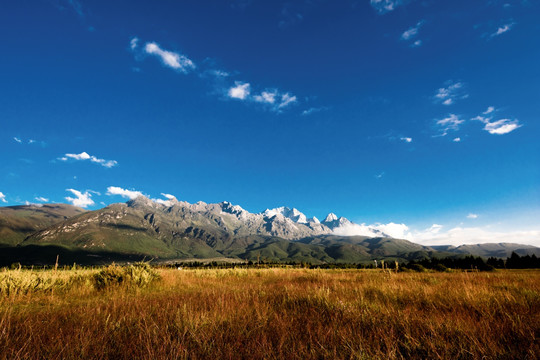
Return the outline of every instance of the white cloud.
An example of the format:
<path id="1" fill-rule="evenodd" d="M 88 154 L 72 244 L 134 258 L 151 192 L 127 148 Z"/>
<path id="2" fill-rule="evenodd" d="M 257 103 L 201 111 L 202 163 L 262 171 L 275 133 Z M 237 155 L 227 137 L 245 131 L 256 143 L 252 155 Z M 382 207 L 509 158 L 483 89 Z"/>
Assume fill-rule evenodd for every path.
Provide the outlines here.
<path id="1" fill-rule="evenodd" d="M 113 160 L 109 160 L 99 159 L 93 156 L 92 156 L 90 160 L 95 163 L 97 163 L 105 167 L 109 168 L 113 167 L 117 165 L 117 161 Z"/>
<path id="2" fill-rule="evenodd" d="M 77 160 L 87 160 L 91 158 L 91 157 L 88 153 L 84 152 L 83 152 L 79 154 L 65 154 L 65 157 L 70 158 Z"/>
<path id="3" fill-rule="evenodd" d="M 497 28 L 497 31 L 496 31 L 490 35 L 490 39 L 491 38 L 498 36 L 511 30 L 515 23 L 509 23 Z"/>
<path id="4" fill-rule="evenodd" d="M 139 39 L 137 37 L 133 37 L 130 41 L 130 46 L 131 50 L 134 50 L 138 45 Z"/>
<path id="5" fill-rule="evenodd" d="M 464 99 L 469 96 L 464 91 L 465 85 L 461 82 L 457 82 L 453 83 L 449 81 L 446 87 L 439 88 L 434 96 L 435 102 L 441 103 L 444 105 L 452 105 L 456 100 L 460 99 Z"/>
<path id="6" fill-rule="evenodd" d="M 410 46 L 414 47 L 418 47 L 422 45 L 422 41 L 421 40 L 417 40 Z"/>
<path id="7" fill-rule="evenodd" d="M 517 120 L 503 119 L 495 121 L 486 123 L 483 129 L 487 131 L 491 134 L 501 135 L 509 133 L 521 126 Z"/>
<path id="8" fill-rule="evenodd" d="M 20 138 L 16 137 L 12 138 L 18 143 L 22 143 L 22 140 Z"/>
<path id="9" fill-rule="evenodd" d="M 387 224 L 380 224 L 374 225 L 375 228 L 390 236 L 394 238 L 405 239 L 411 239 L 411 234 L 407 225 L 403 224 L 398 224 L 391 222 Z"/>
<path id="10" fill-rule="evenodd" d="M 411 143 L 413 139 L 410 137 L 402 137 L 399 139 L 408 143 Z"/>
<path id="11" fill-rule="evenodd" d="M 455 131 L 459 130 L 459 127 L 465 120 L 460 119 L 457 115 L 453 114 L 449 114 L 449 116 L 443 119 L 439 120 L 436 121 L 436 124 L 440 126 L 442 132 L 441 136 L 445 136 L 447 135 L 449 130 L 451 130 Z"/>
<path id="12" fill-rule="evenodd" d="M 276 100 L 277 92 L 278 91 L 271 91 L 273 92 L 267 91 L 263 91 L 260 95 L 256 95 L 253 97 L 256 102 L 258 102 L 270 104 L 274 104 Z"/>
<path id="13" fill-rule="evenodd" d="M 156 203 L 164 205 L 168 207 L 172 206 L 179 201 L 177 199 L 174 195 L 163 193 L 160 194 L 168 200 L 160 199 L 151 199 Z"/>
<path id="14" fill-rule="evenodd" d="M 512 120 L 510 119 L 503 119 L 492 121 L 493 118 L 479 115 L 470 120 L 476 120 L 485 124 L 483 130 L 487 131 L 491 134 L 497 135 L 501 135 L 509 133 L 521 127 L 522 126 L 517 119 Z M 490 106 L 487 110 L 483 112 L 484 115 L 492 113 L 495 111 L 495 108 Z"/>
<path id="15" fill-rule="evenodd" d="M 85 152 L 83 152 L 79 154 L 71 154 L 69 153 L 64 156 L 59 158 L 59 160 L 64 161 L 68 161 L 66 160 L 73 159 L 79 161 L 89 160 L 94 163 L 96 163 L 104 167 L 110 168 L 115 166 L 118 164 L 117 161 L 113 160 L 107 160 L 98 158 L 89 154 Z"/>
<path id="16" fill-rule="evenodd" d="M 107 189 L 107 195 L 119 195 L 125 198 L 132 200 L 140 196 L 145 196 L 139 191 L 129 190 L 114 186 L 109 186 Z"/>
<path id="17" fill-rule="evenodd" d="M 442 226 L 435 233 L 432 228 L 417 232 L 413 232 L 412 241 L 425 245 L 452 245 L 457 246 L 465 244 L 472 244 L 509 242 L 528 245 L 540 246 L 540 230 L 522 231 L 512 231 L 506 232 L 494 231 L 487 227 L 468 227 L 470 228 L 456 227 L 452 228 L 447 231 L 440 231 Z"/>
<path id="18" fill-rule="evenodd" d="M 478 218 L 478 214 L 473 213 L 469 213 L 467 216 L 468 219 L 476 219 Z"/>
<path id="19" fill-rule="evenodd" d="M 418 32 L 421 26 L 423 25 L 424 21 L 419 21 L 415 26 L 411 27 L 407 30 L 402 33 L 401 38 L 403 40 L 410 40 L 417 36 L 418 34 Z"/>
<path id="20" fill-rule="evenodd" d="M 0 193 L 0 201 L 4 203 L 7 203 L 6 197 L 1 191 Z"/>
<path id="21" fill-rule="evenodd" d="M 461 142 L 461 138 L 459 137 L 457 137 L 453 139 L 453 142 Z"/>
<path id="22" fill-rule="evenodd" d="M 433 224 L 430 228 L 425 231 L 431 234 L 436 234 L 440 232 L 440 231 L 443 227 L 443 225 L 435 224 Z"/>
<path id="23" fill-rule="evenodd" d="M 382 236 L 381 232 L 382 233 L 395 238 L 404 239 L 411 239 L 411 234 L 408 227 L 404 224 L 397 224 L 392 222 L 387 224 L 374 224 L 370 225 L 360 224 L 351 223 L 343 225 L 335 229 L 334 232 L 335 235 L 346 236 L 362 236 L 377 237 Z"/>
<path id="24" fill-rule="evenodd" d="M 228 88 L 227 94 L 229 98 L 255 102 L 267 106 L 274 111 L 279 111 L 293 103 L 297 102 L 297 97 L 289 93 L 281 93 L 276 89 L 263 91 L 257 95 L 251 95 L 251 87 L 250 83 L 244 82 L 236 81 L 235 86 Z"/>
<path id="25" fill-rule="evenodd" d="M 371 6 L 375 8 L 380 14 L 382 14 L 395 10 L 395 8 L 401 5 L 406 1 L 402 0 L 370 0 Z"/>
<path id="26" fill-rule="evenodd" d="M 41 207 L 43 206 L 43 204 L 28 202 L 30 201 L 25 201 L 24 204 L 28 206 Z"/>
<path id="27" fill-rule="evenodd" d="M 84 208 L 95 204 L 91 197 L 92 196 L 90 192 L 86 191 L 83 193 L 77 190 L 73 189 L 66 189 L 66 191 L 68 191 L 72 192 L 75 196 L 75 198 L 69 197 L 65 197 L 66 200 L 70 202 L 75 206 L 78 206 Z"/>
<path id="28" fill-rule="evenodd" d="M 35 200 L 42 202 L 49 202 L 49 199 L 44 197 L 35 197 Z"/>
<path id="29" fill-rule="evenodd" d="M 199 77 L 205 79 L 210 78 L 214 80 L 217 92 L 224 95 L 229 98 L 245 101 L 258 103 L 270 110 L 279 112 L 284 108 L 298 101 L 297 97 L 289 93 L 283 93 L 276 89 L 265 90 L 253 96 L 250 82 L 239 81 L 235 81 L 233 86 L 228 87 L 223 85 L 224 80 L 232 75 L 228 72 L 217 69 L 208 69 L 198 72 Z M 184 73 L 191 71 L 196 69 L 196 65 L 188 58 L 182 54 L 162 49 L 156 42 L 147 42 L 142 48 L 145 50 L 139 50 L 139 38 L 133 37 L 130 41 L 130 48 L 134 51 L 136 59 L 140 58 L 140 52 L 156 56 L 160 58 L 164 65 Z M 137 67 L 135 71 L 141 71 Z"/>
<path id="30" fill-rule="evenodd" d="M 228 97 L 236 99 L 243 100 L 247 99 L 250 93 L 250 84 L 237 81 L 236 80 L 235 85 L 235 86 L 230 88 L 228 91 Z"/>
<path id="31" fill-rule="evenodd" d="M 177 198 L 173 195 L 165 193 L 161 193 L 162 196 L 170 200 L 176 199 Z"/>
<path id="32" fill-rule="evenodd" d="M 161 49 L 159 45 L 155 42 L 151 42 L 145 44 L 145 52 L 152 55 L 158 56 L 162 60 L 163 64 L 181 72 L 186 73 L 196 68 L 195 64 L 191 60 L 185 56 L 174 52 Z"/>

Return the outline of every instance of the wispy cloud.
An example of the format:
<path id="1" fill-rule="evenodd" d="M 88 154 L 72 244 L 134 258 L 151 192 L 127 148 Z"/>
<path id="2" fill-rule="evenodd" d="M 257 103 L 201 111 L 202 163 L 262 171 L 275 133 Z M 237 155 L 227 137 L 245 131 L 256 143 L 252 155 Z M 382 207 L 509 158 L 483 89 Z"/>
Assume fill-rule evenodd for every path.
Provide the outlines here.
<path id="1" fill-rule="evenodd" d="M 439 88 L 434 96 L 435 103 L 441 103 L 448 106 L 454 104 L 456 100 L 460 99 L 464 99 L 468 97 L 468 95 L 465 91 L 465 84 L 461 82 L 454 82 L 448 81 L 446 87 Z"/>
<path id="2" fill-rule="evenodd" d="M 454 138 L 452 141 L 455 142 L 461 142 L 461 138 L 459 137 Z"/>
<path id="3" fill-rule="evenodd" d="M 478 218 L 478 214 L 473 213 L 469 213 L 467 216 L 468 219 L 476 219 Z"/>
<path id="4" fill-rule="evenodd" d="M 251 83 L 236 81 L 234 86 L 230 87 L 227 92 L 227 96 L 232 99 L 254 102 L 267 106 L 274 111 L 279 111 L 288 106 L 296 102 L 297 102 L 297 97 L 289 93 L 281 93 L 278 89 L 265 90 L 260 93 L 255 95 L 251 95 Z"/>
<path id="5" fill-rule="evenodd" d="M 254 101 L 262 103 L 270 104 L 274 104 L 276 101 L 277 92 L 275 91 L 264 91 L 259 95 L 255 95 L 254 97 Z"/>
<path id="6" fill-rule="evenodd" d="M 436 121 L 436 125 L 438 125 L 440 129 L 441 133 L 439 136 L 446 136 L 450 130 L 455 131 L 459 130 L 460 125 L 466 121 L 464 120 L 459 118 L 458 115 L 454 114 L 449 114 L 446 118 L 442 119 Z"/>
<path id="7" fill-rule="evenodd" d="M 130 41 L 130 46 L 131 50 L 135 50 L 137 48 L 139 40 L 137 37 L 133 37 Z"/>
<path id="8" fill-rule="evenodd" d="M 83 17 L 84 15 L 82 4 L 77 0 L 67 0 L 67 2 L 79 16 Z"/>
<path id="9" fill-rule="evenodd" d="M 109 186 L 107 189 L 107 195 L 119 195 L 125 198 L 132 199 L 134 199 L 140 196 L 144 196 L 142 192 L 133 190 L 124 189 L 120 187 L 113 186 Z"/>
<path id="10" fill-rule="evenodd" d="M 470 119 L 482 122 L 484 126 L 483 130 L 495 135 L 501 135 L 509 133 L 521 127 L 522 126 L 517 119 L 501 119 L 493 121 L 493 116 L 482 116 L 484 115 L 488 115 L 493 113 L 497 110 L 491 106 L 480 115 Z"/>
<path id="11" fill-rule="evenodd" d="M 293 4 L 295 3 L 285 3 L 282 8 L 281 13 L 281 19 L 278 24 L 279 29 L 284 29 L 291 25 L 292 25 L 303 20 L 304 16 L 301 9 L 293 5 L 299 5 L 297 4 L 303 5 L 303 3 Z"/>
<path id="12" fill-rule="evenodd" d="M 297 97 L 288 93 L 284 93 L 286 94 L 281 94 L 281 100 L 278 105 L 278 109 L 281 109 L 287 106 L 296 102 L 297 102 Z"/>
<path id="13" fill-rule="evenodd" d="M 406 2 L 408 1 L 404 0 L 370 0 L 371 6 L 376 9 L 379 14 L 384 14 L 391 11 L 395 10 L 398 6 L 402 5 Z"/>
<path id="14" fill-rule="evenodd" d="M 62 161 L 67 161 L 71 159 L 79 161 L 89 160 L 94 163 L 98 164 L 104 167 L 109 168 L 116 166 L 118 162 L 114 160 L 107 160 L 98 158 L 89 154 L 85 152 L 83 152 L 79 154 L 72 154 L 68 153 L 58 159 Z"/>
<path id="15" fill-rule="evenodd" d="M 40 197 L 42 196 L 38 197 L 35 197 L 35 200 L 42 202 L 49 202 L 49 199 L 44 197 Z"/>
<path id="16" fill-rule="evenodd" d="M 539 246 L 538 239 L 540 239 L 540 230 L 520 231 L 510 231 L 506 232 L 494 231 L 488 227 L 454 227 L 446 231 L 442 231 L 443 226 L 437 224 L 436 228 L 432 227 L 421 231 L 413 231 L 412 237 L 412 241 L 425 245 L 452 245 L 457 246 L 465 244 L 498 243 L 505 242 L 509 242 Z"/>
<path id="17" fill-rule="evenodd" d="M 173 205 L 178 202 L 177 198 L 174 195 L 163 193 L 160 194 L 168 200 L 160 199 L 151 199 L 155 202 L 169 207 Z"/>
<path id="18" fill-rule="evenodd" d="M 481 114 L 487 115 L 494 112 L 496 109 L 494 108 L 496 107 L 490 106 Z"/>
<path id="19" fill-rule="evenodd" d="M 401 39 L 405 41 L 412 41 L 417 36 L 421 26 L 424 24 L 424 20 L 420 20 L 415 26 L 411 27 L 405 31 L 401 34 Z M 411 45 L 411 46 L 416 47 L 421 46 L 422 42 L 421 40 L 415 40 Z"/>
<path id="20" fill-rule="evenodd" d="M 324 106 L 322 107 L 312 107 L 307 109 L 302 112 L 302 115 L 306 116 L 315 113 L 328 110 L 329 108 Z"/>
<path id="21" fill-rule="evenodd" d="M 410 143 L 414 140 L 410 137 L 401 137 L 400 140 L 408 143 Z"/>
<path id="22" fill-rule="evenodd" d="M 0 193 L 0 201 L 4 203 L 7 203 L 6 197 L 5 194 L 4 195 L 1 191 Z"/>
<path id="23" fill-rule="evenodd" d="M 252 84 L 248 82 L 228 79 L 232 77 L 231 73 L 223 70 L 214 68 L 204 69 L 198 71 L 194 62 L 184 55 L 163 49 L 155 42 L 148 42 L 142 47 L 139 46 L 139 37 L 134 37 L 130 39 L 130 49 L 135 55 L 136 60 L 141 60 L 146 55 L 153 55 L 159 58 L 165 66 L 183 73 L 187 73 L 191 71 L 197 71 L 199 78 L 212 81 L 217 93 L 225 98 L 261 104 L 266 108 L 278 112 L 298 101 L 297 97 L 289 92 L 280 91 L 278 89 L 254 87 L 262 90 L 256 93 L 252 90 Z"/>
<path id="24" fill-rule="evenodd" d="M 193 61 L 181 54 L 175 52 L 162 49 L 156 42 L 150 42 L 145 45 L 144 51 L 148 54 L 156 56 L 161 59 L 162 63 L 166 66 L 174 69 L 183 73 L 187 73 L 190 71 L 195 69 L 196 67 Z"/>
<path id="25" fill-rule="evenodd" d="M 497 29 L 495 32 L 491 33 L 489 37 L 491 38 L 499 36 L 511 30 L 515 24 L 514 22 L 510 22 L 499 27 Z"/>
<path id="26" fill-rule="evenodd" d="M 89 191 L 82 192 L 74 189 L 66 189 L 66 191 L 68 191 L 72 193 L 76 197 L 65 197 L 66 200 L 70 202 L 75 206 L 78 206 L 84 208 L 91 206 L 95 204 L 93 200 L 91 199 L 92 195 Z"/>
<path id="27" fill-rule="evenodd" d="M 231 76 L 231 75 L 229 72 L 217 69 L 208 69 L 201 73 L 200 76 L 203 77 L 211 76 L 215 78 L 222 79 Z"/>
<path id="28" fill-rule="evenodd" d="M 26 144 L 30 145 L 35 144 L 39 144 L 44 147 L 46 146 L 46 143 L 43 141 L 38 141 L 34 139 L 30 139 L 26 140 L 19 137 L 13 137 L 13 140 L 18 143 L 21 144 Z"/>

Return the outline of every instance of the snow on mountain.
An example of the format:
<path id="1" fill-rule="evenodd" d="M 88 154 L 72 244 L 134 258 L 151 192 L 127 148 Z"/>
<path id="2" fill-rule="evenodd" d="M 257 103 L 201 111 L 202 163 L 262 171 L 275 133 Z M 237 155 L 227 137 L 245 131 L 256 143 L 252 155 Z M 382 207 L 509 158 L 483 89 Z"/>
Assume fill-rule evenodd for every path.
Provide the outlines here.
<path id="1" fill-rule="evenodd" d="M 337 220 L 339 218 L 333 213 L 329 213 L 323 222 L 324 223 L 330 223 Z"/>
<path id="2" fill-rule="evenodd" d="M 173 195 L 161 194 L 167 199 L 150 199 L 144 196 L 140 196 L 127 202 L 129 206 L 140 208 L 152 208 L 159 211 L 176 213 L 182 209 L 189 209 L 190 212 L 199 214 L 204 217 L 211 216 L 219 216 L 224 220 L 224 229 L 245 234 L 266 234 L 291 239 L 299 239 L 307 236 L 326 235 L 352 236 L 357 235 L 372 237 L 390 237 L 406 239 L 411 238 L 407 225 L 394 223 L 369 225 L 354 223 L 344 217 L 339 217 L 333 213 L 329 213 L 321 223 L 316 217 L 309 218 L 297 209 L 284 206 L 266 210 L 260 213 L 251 213 L 238 205 L 234 205 L 227 201 L 215 204 L 210 204 L 200 201 L 194 204 L 177 200 Z"/>
<path id="3" fill-rule="evenodd" d="M 306 216 L 295 208 L 291 209 L 287 207 L 278 207 L 280 208 L 269 209 L 265 210 L 262 214 L 270 219 L 278 214 L 280 214 L 286 218 L 288 218 L 297 223 L 304 224 L 308 223 Z"/>

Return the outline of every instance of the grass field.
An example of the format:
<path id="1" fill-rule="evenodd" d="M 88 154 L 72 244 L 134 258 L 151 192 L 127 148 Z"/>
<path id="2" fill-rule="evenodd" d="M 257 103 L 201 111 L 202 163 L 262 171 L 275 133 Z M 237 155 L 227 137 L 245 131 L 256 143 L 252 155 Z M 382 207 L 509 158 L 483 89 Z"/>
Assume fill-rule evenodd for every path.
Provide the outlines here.
<path id="1" fill-rule="evenodd" d="M 0 272 L 0 359 L 347 359 L 537 359 L 540 355 L 540 271 L 457 272 L 447 273 L 392 273 L 375 270 L 242 269 L 210 270 L 157 270 L 159 278 L 147 277 L 113 268 L 109 272 L 121 274 L 107 283 L 97 270 L 73 270 L 45 271 L 13 270 Z M 123 280 L 117 286 L 114 279 Z"/>

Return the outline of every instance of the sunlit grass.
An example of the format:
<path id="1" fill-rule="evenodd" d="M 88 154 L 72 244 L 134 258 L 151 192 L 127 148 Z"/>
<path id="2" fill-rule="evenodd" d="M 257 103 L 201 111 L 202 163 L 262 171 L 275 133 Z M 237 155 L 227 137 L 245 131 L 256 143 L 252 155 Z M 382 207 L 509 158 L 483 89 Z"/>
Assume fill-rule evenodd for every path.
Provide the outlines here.
<path id="1" fill-rule="evenodd" d="M 354 358 L 377 359 L 410 358 L 477 359 L 481 358 L 536 359 L 540 353 L 540 346 L 536 337 L 540 332 L 540 271 L 503 271 L 492 273 L 395 273 L 370 270 L 243 269 L 203 270 L 159 270 L 160 278 L 144 287 L 122 284 L 98 289 L 93 280 L 99 270 L 51 271 L 32 272 L 23 270 L 0 273 L 1 284 L 9 276 L 44 277 L 44 289 L 24 285 L 24 291 L 3 292 L 0 296 L 0 349 L 2 358 L 11 359 L 75 358 L 154 359 L 197 358 L 281 358 L 285 359 Z M 59 288 L 49 284 L 62 284 Z"/>

